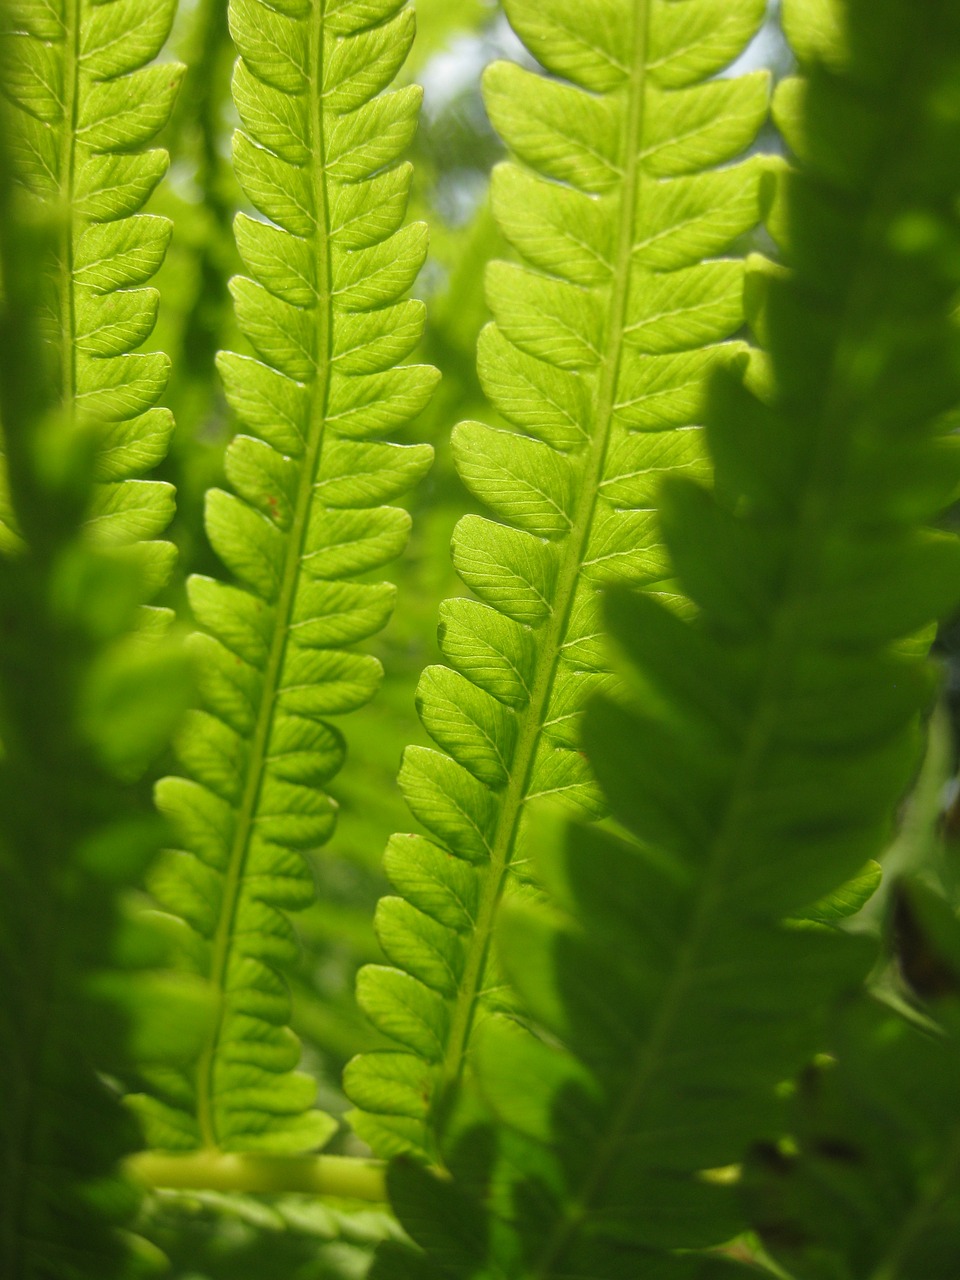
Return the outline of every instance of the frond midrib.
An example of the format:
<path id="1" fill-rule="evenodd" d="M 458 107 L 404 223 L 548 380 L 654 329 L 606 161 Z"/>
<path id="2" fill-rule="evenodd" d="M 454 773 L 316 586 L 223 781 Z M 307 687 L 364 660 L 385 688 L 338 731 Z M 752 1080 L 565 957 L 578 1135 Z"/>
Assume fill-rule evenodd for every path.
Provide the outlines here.
<path id="1" fill-rule="evenodd" d="M 650 0 L 634 0 L 634 56 L 630 79 L 628 119 L 623 141 L 622 191 L 616 251 L 612 263 L 613 274 L 606 351 L 599 376 L 594 415 L 596 429 L 590 443 L 578 510 L 567 536 L 550 618 L 541 634 L 529 702 L 519 728 L 513 766 L 501 802 L 490 851 L 490 859 L 467 952 L 463 974 L 452 1011 L 449 1037 L 436 1096 L 439 1106 L 461 1076 L 497 912 L 512 857 L 521 813 L 529 790 L 530 777 L 552 695 L 564 640 L 581 575 L 603 476 L 623 350 L 634 253 L 634 235 L 642 172 L 640 149 L 645 112 Z"/>
<path id="2" fill-rule="evenodd" d="M 278 690 L 289 639 L 316 476 L 324 443 L 332 360 L 332 302 L 333 290 L 328 199 L 325 180 L 326 146 L 324 134 L 323 75 L 324 0 L 314 0 L 310 22 L 309 118 L 311 130 L 315 130 L 311 154 L 315 215 L 314 246 L 317 285 L 316 322 L 317 373 L 314 379 L 306 443 L 302 461 L 293 520 L 289 529 L 281 585 L 275 608 L 275 625 L 265 670 L 259 708 L 250 747 L 245 782 L 229 857 L 220 912 L 214 938 L 210 977 L 218 1005 L 209 1043 L 197 1065 L 197 1117 L 201 1138 L 206 1146 L 217 1147 L 213 1077 L 225 1012 L 226 984 L 236 915 L 253 828 L 263 782 Z"/>
<path id="3" fill-rule="evenodd" d="M 70 424 L 75 416 L 76 382 L 76 337 L 74 284 L 73 275 L 75 216 L 73 209 L 76 160 L 76 136 L 79 106 L 81 15 L 82 0 L 65 0 L 64 77 L 65 96 L 59 154 L 60 163 L 59 184 L 60 206 L 59 213 L 59 258 L 58 285 L 60 312 L 60 368 L 62 407 Z"/>

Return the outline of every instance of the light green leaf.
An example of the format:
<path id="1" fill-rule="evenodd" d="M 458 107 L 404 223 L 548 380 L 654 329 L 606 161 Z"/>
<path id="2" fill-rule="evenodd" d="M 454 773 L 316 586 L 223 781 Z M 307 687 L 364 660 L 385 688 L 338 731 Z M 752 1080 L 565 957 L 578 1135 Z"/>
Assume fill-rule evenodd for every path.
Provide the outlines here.
<path id="1" fill-rule="evenodd" d="M 659 496 L 667 598 L 621 590 L 607 595 L 607 623 L 624 666 L 622 683 L 591 701 L 581 741 L 620 831 L 573 823 L 559 839 L 540 815 L 512 860 L 535 889 L 478 874 L 477 933 L 503 892 L 495 958 L 475 986 L 479 1013 L 469 1039 L 460 1001 L 449 1001 L 451 1034 L 467 1046 L 459 1090 L 434 1091 L 435 1174 L 410 1160 L 390 1172 L 392 1203 L 422 1252 L 406 1258 L 432 1278 L 678 1276 L 716 1274 L 700 1256 L 754 1226 L 776 1262 L 795 1276 L 945 1278 L 958 1258 L 957 1047 L 960 932 L 954 906 L 921 882 L 898 886 L 893 947 L 903 985 L 885 973 L 879 1005 L 857 994 L 877 968 L 875 941 L 864 930 L 836 928 L 871 896 L 902 799 L 916 778 L 925 718 L 939 679 L 927 657 L 935 619 L 952 616 L 960 593 L 960 539 L 938 527 L 958 472 L 945 449 L 960 396 L 960 334 L 956 322 L 960 114 L 953 109 L 960 66 L 960 25 L 955 5 L 934 3 L 921 24 L 907 0 L 834 4 L 785 5 L 808 75 L 782 119 L 797 163 L 773 209 L 786 265 L 754 278 L 767 359 L 742 379 L 718 372 L 698 410 L 712 466 L 702 480 L 668 474 Z M 478 970 L 463 922 L 450 920 L 465 976 Z M 609 562 L 651 547 L 640 529 L 621 547 L 607 539 Z M 374 1264 L 375 1280 L 407 1274 L 392 1250 Z M 683 28 L 697 4 L 663 5 Z M 582 638 L 598 626 L 588 607 L 575 617 Z M 703 6 L 718 23 L 738 5 Z M 406 1134 L 383 1123 L 384 1150 Z M 934 466 L 952 468 L 938 488 L 929 483 Z M 438 835 L 456 854 L 460 831 Z M 510 1021 L 495 1011 L 506 990 Z"/>
<path id="2" fill-rule="evenodd" d="M 497 519 L 467 514 L 453 531 L 453 564 L 477 600 L 447 601 L 441 610 L 440 649 L 453 670 L 429 666 L 417 690 L 420 718 L 441 751 L 407 750 L 400 780 L 414 814 L 449 857 L 433 867 L 477 905 L 468 922 L 450 915 L 444 896 L 421 889 L 423 845 L 398 838 L 390 847 L 386 868 L 399 893 L 410 896 L 401 939 L 393 906 L 382 944 L 409 981 L 370 976 L 382 1030 L 391 996 L 445 1006 L 447 1028 L 427 1110 L 392 1109 L 397 1055 L 382 1058 L 391 1080 L 376 1088 L 378 1054 L 362 1059 L 346 1073 L 347 1089 L 358 1081 L 359 1131 L 383 1155 L 405 1150 L 434 1161 L 446 1104 L 471 1059 L 473 1027 L 501 989 L 489 948 L 501 896 L 530 870 L 525 815 L 530 800 L 546 796 L 582 815 L 602 818 L 607 810 L 580 746 L 580 718 L 589 695 L 610 685 L 599 617 L 598 590 L 612 583 L 657 587 L 673 574 L 654 511 L 665 475 L 710 476 L 701 426 L 706 384 L 719 368 L 744 370 L 746 346 L 732 339 L 743 324 L 744 262 L 724 254 L 758 222 L 763 159 L 730 164 L 751 143 L 767 114 L 767 80 L 763 74 L 717 81 L 713 75 L 741 52 L 765 15 L 762 0 L 723 5 L 716 0 L 655 0 L 638 6 L 622 0 L 507 0 L 508 19 L 549 75 L 497 62 L 483 76 L 489 117 L 516 159 L 497 166 L 492 179 L 493 214 L 522 261 L 490 264 L 485 282 L 494 322 L 480 336 L 478 367 L 483 387 L 504 425 L 462 424 L 453 433 L 454 456 L 463 483 Z M 425 958 L 440 947 L 438 928 L 447 929 L 447 955 L 457 982 Z M 408 876 L 402 862 L 405 847 L 414 863 Z"/>
<path id="3" fill-rule="evenodd" d="M 411 489 L 431 465 L 430 447 L 388 443 L 385 434 L 402 428 L 425 406 L 438 377 L 432 368 L 399 364 L 420 341 L 423 304 L 405 298 L 426 257 L 426 229 L 402 226 L 411 169 L 398 161 L 416 126 L 419 90 L 381 94 L 404 59 L 413 33 L 413 13 L 396 0 L 367 0 L 358 5 L 306 0 L 270 6 L 258 0 L 230 0 L 230 30 L 240 53 L 232 88 L 242 127 L 234 139 L 235 172 L 262 220 L 238 214 L 234 231 L 247 276 L 231 281 L 237 321 L 260 358 L 222 352 L 217 359 L 229 402 L 242 427 L 225 454 L 229 491 L 212 489 L 206 505 L 206 534 L 238 586 L 197 577 L 188 586 L 200 633 L 193 638 L 202 707 L 185 727 L 176 748 L 187 779 L 164 779 L 157 797 L 176 827 L 178 849 L 154 876 L 153 891 L 195 931 L 194 964 L 215 990 L 217 1013 L 198 1063 L 141 1107 L 153 1142 L 241 1151 L 300 1153 L 326 1141 L 337 1124 L 314 1107 L 316 1084 L 296 1069 L 299 1053 L 282 972 L 297 955 L 288 913 L 310 904 L 314 890 L 308 859 L 331 836 L 337 808 L 324 789 L 343 763 L 345 743 L 327 719 L 351 712 L 373 697 L 383 674 L 378 659 L 350 648 L 381 629 L 391 614 L 396 590 L 386 582 L 356 580 L 378 572 L 404 549 L 411 523 L 405 509 L 381 505 Z"/>
<path id="4" fill-rule="evenodd" d="M 13 5 L 0 49 L 4 92 L 13 104 L 5 116 L 18 178 L 38 200 L 67 214 L 61 228 L 55 279 L 50 281 L 50 339 L 60 380 L 60 398 L 66 418 L 92 431 L 98 447 L 96 473 L 105 487 L 95 492 L 89 524 L 96 539 L 118 542 L 156 538 L 174 511 L 169 490 L 140 479 L 164 457 L 172 426 L 167 413 L 153 408 L 166 387 L 168 365 L 163 355 L 131 356 L 153 333 L 159 300 L 155 290 L 135 288 L 155 276 L 166 254 L 172 228 L 168 219 L 138 213 L 168 168 L 166 152 L 142 150 L 167 122 L 184 68 L 172 62 L 150 66 L 167 39 L 175 9 L 174 0 L 109 0 L 105 3 L 83 0 L 65 7 L 28 4 Z M 150 567 L 149 590 L 159 589 L 173 564 L 172 548 L 143 555 Z"/>
<path id="5" fill-rule="evenodd" d="M 811 923 L 819 925 L 831 925 L 857 914 L 877 891 L 883 877 L 882 867 L 878 862 L 871 860 L 861 873 L 805 910 L 790 917 L 790 923 Z"/>

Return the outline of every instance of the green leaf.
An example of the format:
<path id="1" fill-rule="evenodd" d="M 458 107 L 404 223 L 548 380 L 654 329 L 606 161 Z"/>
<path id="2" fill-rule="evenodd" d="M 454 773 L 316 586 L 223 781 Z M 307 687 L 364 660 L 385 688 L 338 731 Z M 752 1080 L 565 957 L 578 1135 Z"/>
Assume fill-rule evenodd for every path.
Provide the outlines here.
<path id="1" fill-rule="evenodd" d="M 165 454 L 172 426 L 168 413 L 153 408 L 166 387 L 169 366 L 163 355 L 131 356 L 153 333 L 158 305 L 157 291 L 143 288 L 163 263 L 173 226 L 167 218 L 138 213 L 167 170 L 166 152 L 144 149 L 167 122 L 184 68 L 173 62 L 150 66 L 166 41 L 175 13 L 175 0 L 108 0 L 107 4 L 82 0 L 54 8 L 12 6 L 0 37 L 5 122 L 17 175 L 33 197 L 59 217 L 58 254 L 45 289 L 52 366 L 66 420 L 88 425 L 98 445 L 97 478 L 104 484 L 93 492 L 89 514 L 92 537 L 114 543 L 156 539 L 172 518 L 172 490 L 159 482 L 141 479 Z M 162 586 L 172 567 L 173 550 L 144 553 L 152 568 L 144 581 L 149 595 Z"/>
<path id="2" fill-rule="evenodd" d="M 410 749 L 400 777 L 409 805 L 441 849 L 471 866 L 478 915 L 466 938 L 447 937 L 456 988 L 411 960 L 410 932 L 440 948 L 430 909 L 407 917 L 404 942 L 381 928 L 381 943 L 390 961 L 416 974 L 418 998 L 431 1002 L 440 991 L 450 1008 L 450 1032 L 428 1119 L 412 1142 L 410 1117 L 383 1106 L 355 1120 L 365 1138 L 383 1155 L 402 1148 L 434 1159 L 444 1095 L 461 1078 L 484 989 L 498 986 L 487 958 L 500 896 L 513 875 L 526 876 L 525 809 L 532 798 L 555 796 L 576 812 L 598 818 L 606 813 L 579 742 L 579 716 L 590 694 L 611 682 L 599 635 L 598 588 L 613 583 L 654 586 L 671 573 L 653 511 L 665 474 L 708 475 L 701 428 L 705 378 L 719 367 L 743 367 L 745 347 L 733 338 L 743 323 L 743 261 L 723 255 L 758 222 L 762 158 L 730 163 L 751 143 L 767 112 L 764 75 L 714 82 L 708 78 L 743 49 L 763 17 L 764 5 L 753 0 L 726 9 L 706 0 L 632 5 L 616 0 L 569 5 L 512 0 L 506 14 L 553 79 L 503 62 L 486 69 L 483 91 L 490 118 L 518 161 L 497 166 L 492 179 L 493 214 L 522 261 L 489 265 L 486 290 L 495 321 L 480 337 L 478 372 L 504 426 L 463 423 L 453 433 L 454 456 L 461 480 L 496 519 L 467 514 L 453 532 L 453 562 L 464 583 L 480 601 L 448 601 L 441 610 L 440 644 L 448 669 L 429 667 L 418 690 L 418 711 L 442 753 Z M 395 848 L 387 864 L 400 892 L 405 878 Z M 371 1055 L 357 1070 L 368 1082 L 378 1059 Z"/>
<path id="3" fill-rule="evenodd" d="M 790 917 L 790 922 L 799 924 L 832 925 L 856 915 L 873 896 L 879 887 L 883 877 L 883 870 L 879 863 L 871 860 L 861 873 L 805 910 Z"/>
<path id="4" fill-rule="evenodd" d="M 958 1165 L 958 1051 L 955 1019 L 948 1034 L 931 1035 L 890 1008 L 863 997 L 838 1011 L 832 1036 L 835 1059 L 812 1070 L 796 1088 L 789 1117 L 793 1140 L 789 1149 L 757 1143 L 746 1162 L 743 1197 L 771 1258 L 798 1274 L 845 1279 L 867 1274 L 902 1280 L 916 1275 L 945 1280 L 952 1274 L 960 1244 L 960 1169 Z"/>
<path id="5" fill-rule="evenodd" d="M 153 610 L 142 619 L 145 568 L 135 556 L 93 544 L 84 523 L 97 473 L 88 436 L 57 411 L 57 385 L 46 373 L 42 331 L 44 291 L 54 265 L 49 224 L 39 223 L 12 179 L 5 134 L 0 142 L 0 404 L 10 485 L 10 514 L 19 531 L 14 554 L 0 558 L 0 805 L 0 979 L 6 994 L 0 1010 L 0 1142 L 5 1153 L 0 1170 L 0 1273 L 13 1280 L 46 1276 L 76 1280 L 122 1280 L 137 1265 L 125 1234 L 140 1198 L 117 1165 L 139 1138 L 120 1104 L 117 1083 L 131 1068 L 131 1057 L 146 1052 L 157 1063 L 176 1059 L 201 1037 L 207 1008 L 203 989 L 155 969 L 165 958 L 141 945 L 125 946 L 122 899 L 136 888 L 164 833 L 155 816 L 144 812 L 140 775 L 163 750 L 189 696 L 185 657 Z"/>
<path id="6" fill-rule="evenodd" d="M 895 812 L 915 773 L 935 676 L 926 656 L 933 621 L 957 607 L 960 541 L 928 528 L 942 516 L 926 478 L 960 396 L 960 331 L 956 328 L 960 25 L 955 4 L 932 3 L 921 25 L 907 0 L 850 0 L 838 8 L 844 55 L 813 62 L 787 131 L 798 158 L 776 219 L 787 265 L 762 281 L 768 373 L 739 382 L 717 373 L 703 408 L 713 483 L 668 476 L 662 501 L 662 532 L 677 584 L 693 605 L 679 614 L 652 593 L 613 592 L 606 617 L 626 669 L 619 694 L 598 696 L 587 709 L 582 742 L 622 834 L 573 824 L 560 842 L 540 820 L 529 843 L 538 890 L 508 894 L 498 925 L 496 1014 L 489 996 L 469 1049 L 477 1102 L 465 1088 L 449 1101 L 439 1157 L 449 1176 L 433 1195 L 398 1163 L 392 1193 L 403 1223 L 440 1276 L 555 1277 L 681 1276 L 692 1252 L 722 1245 L 754 1224 L 793 1275 L 815 1278 L 945 1276 L 956 1267 L 958 1207 L 955 1047 L 960 937 L 954 908 L 916 884 L 901 894 L 897 920 L 902 974 L 932 1018 L 867 1010 L 858 995 L 875 959 L 871 939 L 835 928 L 796 928 L 792 920 L 810 909 L 836 917 L 870 890 L 848 883 L 888 845 Z M 734 1170 L 759 1137 L 761 1194 L 751 1225 Z M 467 1263 L 445 1241 L 438 1216 L 453 1213 L 466 1231 L 472 1209 L 477 1255 Z M 820 1084 L 809 1063 L 826 1050 L 839 1057 L 834 1086 Z M 802 1154 L 795 1161 L 776 1139 L 797 1130 Z M 785 1080 L 798 1078 L 795 1114 L 785 1116 Z M 389 1280 L 388 1257 L 373 1275 Z"/>
<path id="7" fill-rule="evenodd" d="M 377 658 L 348 648 L 378 632 L 391 614 L 395 592 L 387 583 L 364 580 L 403 551 L 411 523 L 405 509 L 380 505 L 409 491 L 431 465 L 430 446 L 389 444 L 383 436 L 405 425 L 425 406 L 437 376 L 428 366 L 400 365 L 421 337 L 423 304 L 403 298 L 425 260 L 426 228 L 401 226 L 411 171 L 398 162 L 415 126 L 420 92 L 407 89 L 379 96 L 404 59 L 413 35 L 412 12 L 391 0 L 354 6 L 308 3 L 270 8 L 256 0 L 232 0 L 229 22 L 239 53 L 233 94 L 243 127 L 234 140 L 235 169 L 248 198 L 268 222 L 237 215 L 237 248 L 250 275 L 231 282 L 238 322 L 259 358 L 221 352 L 218 361 L 229 402 L 243 429 L 226 450 L 229 489 L 208 492 L 205 531 L 237 586 L 195 576 L 188 587 L 201 633 L 194 639 L 203 708 L 184 725 L 176 747 L 186 777 L 161 781 L 156 798 L 177 831 L 177 849 L 157 866 L 150 886 L 161 903 L 194 930 L 193 962 L 214 988 L 218 1006 L 209 1038 L 194 1068 L 139 1105 L 155 1145 L 296 1154 L 326 1142 L 337 1123 L 314 1107 L 315 1083 L 300 1071 L 283 971 L 298 954 L 287 912 L 301 909 L 314 899 L 309 857 L 332 834 L 337 808 L 324 789 L 342 763 L 345 742 L 328 720 L 362 706 L 373 696 L 383 675 Z"/>

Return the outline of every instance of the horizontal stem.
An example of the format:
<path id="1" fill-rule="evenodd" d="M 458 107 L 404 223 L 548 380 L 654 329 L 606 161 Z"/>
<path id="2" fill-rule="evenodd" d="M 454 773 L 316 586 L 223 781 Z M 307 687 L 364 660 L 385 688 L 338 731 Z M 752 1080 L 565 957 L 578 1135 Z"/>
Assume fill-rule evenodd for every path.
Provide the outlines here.
<path id="1" fill-rule="evenodd" d="M 266 1194 L 303 1193 L 386 1203 L 385 1164 L 378 1160 L 338 1156 L 291 1156 L 224 1153 L 210 1149 L 180 1155 L 145 1151 L 129 1157 L 125 1162 L 125 1171 L 134 1179 L 156 1189 L 231 1191 Z"/>

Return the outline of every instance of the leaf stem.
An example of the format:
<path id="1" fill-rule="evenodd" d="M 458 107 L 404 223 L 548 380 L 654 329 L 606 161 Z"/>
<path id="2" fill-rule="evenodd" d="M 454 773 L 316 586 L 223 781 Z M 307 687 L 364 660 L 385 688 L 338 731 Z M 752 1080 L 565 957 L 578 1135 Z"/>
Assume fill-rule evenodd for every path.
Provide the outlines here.
<path id="1" fill-rule="evenodd" d="M 125 1172 L 136 1181 L 156 1189 L 231 1192 L 254 1194 L 308 1194 L 386 1203 L 385 1164 L 378 1160 L 332 1155 L 306 1156 L 285 1156 L 225 1153 L 204 1150 L 185 1154 L 170 1154 L 151 1151 L 140 1152 L 124 1161 Z"/>
<path id="2" fill-rule="evenodd" d="M 78 124 L 81 9 L 80 0 L 68 0 L 64 15 L 63 96 L 58 176 L 60 195 L 60 237 L 58 283 L 59 305 L 61 399 L 67 421 L 74 421 L 76 390 L 75 309 L 73 272 L 75 223 L 73 207 L 76 160 L 76 133 Z"/>

